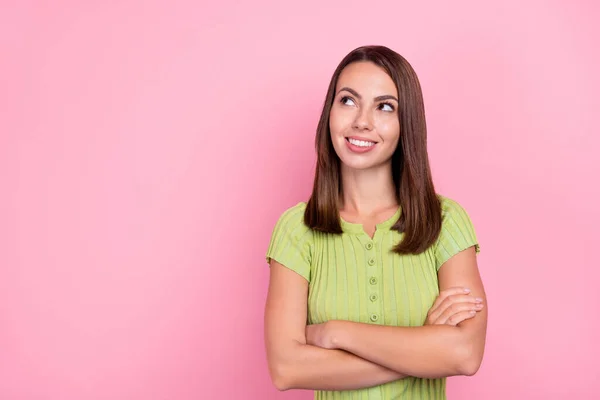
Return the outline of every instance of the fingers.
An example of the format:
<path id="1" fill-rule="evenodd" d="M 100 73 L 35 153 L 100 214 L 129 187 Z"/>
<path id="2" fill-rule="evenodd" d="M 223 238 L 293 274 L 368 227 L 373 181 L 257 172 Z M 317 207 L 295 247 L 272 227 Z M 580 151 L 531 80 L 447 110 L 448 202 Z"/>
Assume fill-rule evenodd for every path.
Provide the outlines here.
<path id="1" fill-rule="evenodd" d="M 475 316 L 477 312 L 473 310 L 469 310 L 471 311 L 463 311 L 453 315 L 448 318 L 445 322 L 446 323 L 438 323 L 440 324 L 444 324 L 448 325 L 455 326 L 461 322 L 474 317 Z M 438 324 L 437 321 L 436 324 Z"/>
<path id="2" fill-rule="evenodd" d="M 462 294 L 466 294 L 470 293 L 470 289 L 462 287 L 452 287 L 447 289 L 440 292 L 440 293 L 436 299 L 430 310 L 435 310 L 448 296 Z"/>
<path id="3" fill-rule="evenodd" d="M 483 299 L 476 298 L 469 294 L 465 294 L 465 288 L 451 288 L 440 293 L 434 304 L 427 314 L 427 319 L 428 323 L 434 323 L 447 308 L 457 303 L 481 303 Z"/>
<path id="4" fill-rule="evenodd" d="M 451 305 L 444 309 L 440 316 L 435 320 L 434 324 L 442 324 L 455 325 L 469 318 L 475 316 L 476 312 L 484 308 L 482 303 L 466 302 L 459 302 Z"/>

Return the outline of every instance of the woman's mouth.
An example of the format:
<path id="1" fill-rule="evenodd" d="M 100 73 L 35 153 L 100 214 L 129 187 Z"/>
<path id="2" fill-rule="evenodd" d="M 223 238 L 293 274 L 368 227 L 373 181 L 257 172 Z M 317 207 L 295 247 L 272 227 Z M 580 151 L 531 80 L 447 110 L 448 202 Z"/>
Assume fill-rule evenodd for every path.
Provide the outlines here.
<path id="1" fill-rule="evenodd" d="M 350 150 L 356 153 L 364 153 L 373 149 L 377 143 L 371 141 L 353 138 L 347 137 L 346 140 L 347 145 Z"/>

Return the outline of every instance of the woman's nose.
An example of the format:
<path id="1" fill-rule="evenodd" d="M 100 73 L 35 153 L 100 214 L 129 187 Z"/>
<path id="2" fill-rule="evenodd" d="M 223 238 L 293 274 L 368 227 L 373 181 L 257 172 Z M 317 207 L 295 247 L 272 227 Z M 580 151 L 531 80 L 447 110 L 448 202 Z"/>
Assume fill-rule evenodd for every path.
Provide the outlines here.
<path id="1" fill-rule="evenodd" d="M 361 109 L 363 110 L 359 110 L 356 116 L 354 123 L 354 128 L 362 130 L 367 129 L 372 129 L 372 125 L 371 116 L 367 109 Z"/>

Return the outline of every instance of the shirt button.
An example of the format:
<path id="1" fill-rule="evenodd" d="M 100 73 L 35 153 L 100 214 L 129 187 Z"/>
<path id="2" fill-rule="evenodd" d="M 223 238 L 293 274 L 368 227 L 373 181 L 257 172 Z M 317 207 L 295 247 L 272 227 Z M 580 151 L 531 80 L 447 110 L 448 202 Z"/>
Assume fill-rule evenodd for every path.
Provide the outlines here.
<path id="1" fill-rule="evenodd" d="M 373 314 L 370 316 L 370 320 L 374 322 L 376 322 L 378 320 L 378 316 L 377 314 Z"/>
<path id="2" fill-rule="evenodd" d="M 371 302 L 375 302 L 377 299 L 378 298 L 376 294 L 371 294 L 369 298 Z"/>
<path id="3" fill-rule="evenodd" d="M 375 260 L 373 259 L 369 259 L 368 262 L 369 265 L 372 266 L 375 264 Z"/>
<path id="4" fill-rule="evenodd" d="M 371 277 L 369 281 L 371 285 L 375 285 L 377 282 L 377 281 L 376 277 Z"/>
<path id="5" fill-rule="evenodd" d="M 366 249 L 369 250 L 371 250 L 373 248 L 373 244 L 371 243 L 367 243 L 366 245 Z"/>

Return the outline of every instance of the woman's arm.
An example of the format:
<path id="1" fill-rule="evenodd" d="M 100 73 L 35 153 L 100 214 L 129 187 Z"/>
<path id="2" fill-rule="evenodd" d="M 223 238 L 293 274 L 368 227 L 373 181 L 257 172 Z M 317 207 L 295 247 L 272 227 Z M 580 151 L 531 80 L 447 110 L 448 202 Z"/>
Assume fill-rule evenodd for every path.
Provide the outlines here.
<path id="1" fill-rule="evenodd" d="M 329 350 L 306 344 L 306 331 L 308 283 L 304 278 L 272 259 L 270 270 L 270 280 L 265 312 L 265 342 L 269 369 L 272 381 L 279 390 L 298 389 L 327 390 L 349 390 L 374 386 L 403 378 L 405 375 L 391 370 L 341 350 Z"/>
<path id="2" fill-rule="evenodd" d="M 440 290 L 455 286 L 469 287 L 473 295 L 483 299 L 484 308 L 474 317 L 460 323 L 456 326 L 438 325 L 415 327 L 394 327 L 339 321 L 329 321 L 324 329 L 329 337 L 326 341 L 336 348 L 350 352 L 360 357 L 398 372 L 412 376 L 431 378 L 459 375 L 472 375 L 476 373 L 483 358 L 487 321 L 487 307 L 484 289 L 478 269 L 475 250 L 471 247 L 455 255 L 443 264 L 438 273 Z"/>

